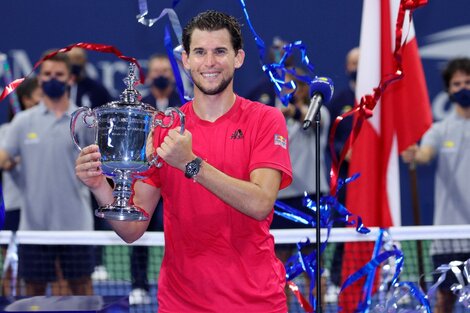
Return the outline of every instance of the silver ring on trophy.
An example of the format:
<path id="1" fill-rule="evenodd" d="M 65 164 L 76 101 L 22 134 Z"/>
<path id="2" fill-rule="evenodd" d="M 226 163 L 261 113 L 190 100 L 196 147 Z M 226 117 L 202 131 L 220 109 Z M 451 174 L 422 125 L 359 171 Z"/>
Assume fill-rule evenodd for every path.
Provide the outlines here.
<path id="1" fill-rule="evenodd" d="M 146 152 L 147 139 L 156 127 L 168 128 L 175 125 L 175 115 L 178 115 L 182 134 L 185 128 L 185 116 L 179 109 L 172 107 L 162 112 L 140 101 L 141 96 L 135 87 L 139 82 L 135 73 L 135 65 L 130 63 L 128 76 L 123 80 L 127 87 L 121 95 L 120 100 L 108 103 L 93 109 L 85 107 L 81 107 L 73 113 L 70 123 L 70 130 L 73 141 L 80 151 L 82 149 L 76 138 L 76 124 L 79 116 L 83 116 L 82 121 L 85 126 L 95 130 L 95 142 L 98 146 L 101 156 L 102 172 L 113 180 L 115 186 L 113 191 L 114 203 L 99 207 L 95 212 L 95 215 L 102 218 L 114 220 L 143 221 L 150 219 L 148 213 L 141 208 L 131 203 L 132 187 L 135 180 L 145 178 L 145 172 L 152 166 L 161 167 L 158 156 L 155 152 L 149 161 Z M 163 122 L 164 117 L 168 117 L 167 121 Z"/>

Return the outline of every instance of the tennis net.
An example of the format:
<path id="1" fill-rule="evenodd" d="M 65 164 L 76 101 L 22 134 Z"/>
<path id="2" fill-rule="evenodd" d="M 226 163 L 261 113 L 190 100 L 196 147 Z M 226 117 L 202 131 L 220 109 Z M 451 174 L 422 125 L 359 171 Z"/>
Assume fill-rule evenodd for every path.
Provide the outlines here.
<path id="1" fill-rule="evenodd" d="M 92 246 L 96 259 L 103 259 L 100 264 L 96 263 L 92 277 L 92 294 L 102 296 L 127 297 L 132 293 L 135 288 L 138 279 L 135 275 L 144 275 L 143 280 L 149 293 L 140 296 L 130 307 L 130 312 L 155 312 L 159 310 L 156 300 L 158 277 L 164 251 L 164 238 L 162 232 L 147 232 L 141 239 L 130 245 L 125 243 L 113 231 L 94 231 L 90 232 L 74 231 L 49 231 L 45 232 L 33 231 L 19 231 L 15 233 L 3 230 L 0 234 L 0 242 L 3 248 L 1 263 L 3 267 L 2 282 L 2 296 L 24 297 L 29 295 L 24 281 L 11 279 L 16 276 L 18 260 L 17 248 L 26 245 L 61 245 L 70 247 L 83 246 Z M 332 228 L 326 247 L 322 254 L 322 266 L 324 270 L 322 276 L 322 306 L 324 312 L 339 312 L 340 292 L 339 288 L 346 278 L 341 275 L 352 261 L 360 262 L 355 267 L 364 265 L 372 259 L 371 250 L 381 231 L 377 228 L 370 228 L 371 232 L 366 235 L 360 234 L 351 228 Z M 424 278 L 425 286 L 431 286 L 435 275 L 430 253 L 431 243 L 436 240 L 458 240 L 464 244 L 470 242 L 470 226 L 439 226 L 393 227 L 388 229 L 389 236 L 404 255 L 404 265 L 399 280 L 419 283 L 420 277 Z M 285 230 L 272 230 L 276 245 L 276 253 L 284 262 L 297 252 L 296 244 L 304 242 L 308 238 L 312 245 L 315 241 L 315 229 L 287 229 Z M 62 290 L 70 287 L 59 282 L 47 284 L 44 295 L 67 294 L 71 290 Z M 308 275 L 300 275 L 293 280 L 307 299 L 310 288 Z M 305 312 L 292 292 L 287 289 L 289 312 Z M 140 263 L 134 266 L 148 269 L 140 274 L 133 273 L 133 264 L 138 259 Z M 455 312 L 464 312 L 463 304 L 458 304 Z M 84 258 L 76 257 L 77 264 L 72 264 L 72 267 L 80 268 L 79 260 Z M 342 301 L 341 305 L 346 308 L 354 304 Z M 327 231 L 322 229 L 322 242 L 326 239 Z M 408 299 L 409 306 L 415 305 L 412 300 Z M 355 244 L 351 250 L 346 247 L 351 244 Z M 381 275 L 377 273 L 379 286 Z M 29 257 L 41 259 L 39 255 Z"/>

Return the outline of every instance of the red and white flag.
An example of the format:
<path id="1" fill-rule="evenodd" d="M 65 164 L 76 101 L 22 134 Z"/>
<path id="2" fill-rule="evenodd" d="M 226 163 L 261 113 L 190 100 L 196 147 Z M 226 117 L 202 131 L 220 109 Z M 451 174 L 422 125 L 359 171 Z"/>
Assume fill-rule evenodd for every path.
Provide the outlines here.
<path id="1" fill-rule="evenodd" d="M 364 121 L 359 135 L 352 149 L 352 155 L 349 168 L 350 174 L 361 173 L 360 179 L 348 185 L 346 205 L 350 211 L 362 217 L 365 226 L 391 227 L 401 225 L 399 161 L 399 153 L 412 144 L 417 142 L 432 123 L 431 108 L 413 25 L 409 24 L 409 12 L 406 13 L 403 29 L 403 39 L 407 39 L 402 48 L 402 66 L 404 77 L 388 86 L 373 111 L 373 116 Z M 359 103 L 361 97 L 372 92 L 374 88 L 391 76 L 397 70 L 393 52 L 395 48 L 396 22 L 401 0 L 364 0 L 360 40 L 360 54 L 357 79 L 356 100 Z M 345 257 L 342 274 L 343 280 L 369 261 L 372 253 L 364 253 L 348 243 L 345 248 Z M 350 296 L 341 300 L 344 312 L 353 312 L 360 297 L 362 285 L 357 283 L 344 291 L 345 295 L 356 292 L 354 305 Z M 358 260 L 356 256 L 363 256 L 363 260 Z M 348 259 L 355 259 L 353 264 Z"/>

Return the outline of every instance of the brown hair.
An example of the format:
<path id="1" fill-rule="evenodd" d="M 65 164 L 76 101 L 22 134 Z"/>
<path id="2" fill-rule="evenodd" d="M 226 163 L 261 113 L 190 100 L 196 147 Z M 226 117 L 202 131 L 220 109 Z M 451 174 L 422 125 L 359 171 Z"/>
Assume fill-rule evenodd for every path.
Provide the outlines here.
<path id="1" fill-rule="evenodd" d="M 214 31 L 223 29 L 227 29 L 230 34 L 232 45 L 236 53 L 243 48 L 243 41 L 241 33 L 241 25 L 234 17 L 224 13 L 211 10 L 197 14 L 199 15 L 192 18 L 184 28 L 182 37 L 183 47 L 188 55 L 190 52 L 191 37 L 194 30 L 197 29 L 205 31 Z"/>

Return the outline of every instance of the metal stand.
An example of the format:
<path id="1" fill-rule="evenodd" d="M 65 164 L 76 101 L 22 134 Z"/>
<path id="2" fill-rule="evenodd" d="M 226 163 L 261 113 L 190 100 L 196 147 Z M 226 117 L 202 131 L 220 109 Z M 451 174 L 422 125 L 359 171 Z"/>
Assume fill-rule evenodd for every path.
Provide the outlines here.
<path id="1" fill-rule="evenodd" d="M 320 204 L 320 142 L 320 127 L 321 115 L 319 109 L 315 117 L 315 158 L 315 174 L 316 196 L 316 208 L 317 206 L 316 215 L 316 241 L 315 245 L 316 251 L 316 298 L 317 300 L 315 313 L 322 313 L 321 280 L 321 269 L 320 265 L 321 261 L 320 251 L 321 245 Z"/>
<path id="2" fill-rule="evenodd" d="M 130 204 L 130 200 L 132 193 L 132 172 L 128 170 L 115 170 L 116 176 L 113 180 L 115 184 L 115 187 L 113 191 L 114 200 L 113 204 L 102 206 L 95 210 L 95 215 L 98 217 L 112 220 L 129 221 L 145 221 L 149 219 L 148 213 L 136 206 Z"/>
<path id="3" fill-rule="evenodd" d="M 416 164 L 414 162 L 409 165 L 410 182 L 413 213 L 413 217 L 414 225 L 419 226 L 421 225 L 420 210 L 419 196 L 418 187 L 418 181 L 416 168 Z M 422 240 L 416 240 L 417 248 L 417 253 L 418 273 L 419 277 L 418 280 L 419 284 L 423 291 L 427 291 L 424 269 Z"/>

